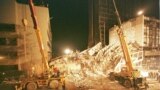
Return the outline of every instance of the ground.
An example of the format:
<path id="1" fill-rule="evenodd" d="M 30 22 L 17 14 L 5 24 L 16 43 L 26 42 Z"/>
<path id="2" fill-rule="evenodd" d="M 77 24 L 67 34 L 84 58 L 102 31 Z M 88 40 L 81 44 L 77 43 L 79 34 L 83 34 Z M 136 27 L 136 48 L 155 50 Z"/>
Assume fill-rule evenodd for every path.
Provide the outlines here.
<path id="1" fill-rule="evenodd" d="M 103 79 L 102 82 L 95 82 L 93 83 L 93 87 L 86 87 L 88 88 L 84 87 L 76 87 L 74 83 L 75 82 L 69 82 L 69 80 L 66 80 L 66 90 L 134 90 L 134 88 L 126 88 L 118 83 L 117 81 L 111 81 L 107 78 L 105 79 Z M 149 88 L 146 90 L 160 90 L 160 83 L 154 79 L 146 79 L 149 81 L 147 81 L 149 85 Z M 2 84 L 4 85 L 1 84 L 0 86 L 0 90 L 15 90 L 13 85 L 6 85 Z M 43 87 L 43 88 L 37 90 L 54 90 L 52 89 L 48 89 L 47 87 Z"/>

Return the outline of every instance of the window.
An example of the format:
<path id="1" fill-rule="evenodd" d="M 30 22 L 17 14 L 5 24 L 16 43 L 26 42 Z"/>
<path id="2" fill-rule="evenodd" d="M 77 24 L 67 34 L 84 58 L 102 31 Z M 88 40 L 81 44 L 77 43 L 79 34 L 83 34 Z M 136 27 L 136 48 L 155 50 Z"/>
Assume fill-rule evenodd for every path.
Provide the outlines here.
<path id="1" fill-rule="evenodd" d="M 17 45 L 17 39 L 15 38 L 0 38 L 0 45 Z"/>
<path id="2" fill-rule="evenodd" d="M 15 32 L 15 25 L 13 24 L 4 24 L 0 23 L 0 32 Z"/>
<path id="3" fill-rule="evenodd" d="M 5 45 L 6 43 L 6 42 L 5 38 L 0 38 L 0 45 Z"/>
<path id="4" fill-rule="evenodd" d="M 17 59 L 18 55 L 17 51 L 9 52 L 4 52 L 0 51 L 0 56 L 2 56 L 8 59 Z"/>
<path id="5" fill-rule="evenodd" d="M 17 39 L 15 38 L 7 38 L 6 40 L 6 44 L 9 45 L 17 45 Z"/>

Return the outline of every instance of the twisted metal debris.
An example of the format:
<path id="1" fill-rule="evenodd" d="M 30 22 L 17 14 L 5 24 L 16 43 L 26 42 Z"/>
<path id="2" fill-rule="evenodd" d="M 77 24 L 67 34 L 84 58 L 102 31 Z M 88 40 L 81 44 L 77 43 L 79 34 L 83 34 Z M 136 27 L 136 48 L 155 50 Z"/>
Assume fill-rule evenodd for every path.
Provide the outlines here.
<path id="1" fill-rule="evenodd" d="M 118 44 L 112 44 L 104 47 L 103 48 L 101 43 L 99 43 L 93 47 L 88 49 L 81 52 L 76 52 L 69 55 L 63 56 L 62 57 L 51 62 L 50 65 L 54 64 L 55 66 L 59 68 L 61 73 L 65 74 L 67 80 L 74 82 L 77 87 L 93 87 L 96 83 L 100 83 L 103 81 L 102 79 L 107 77 L 109 72 L 112 71 L 119 71 L 121 67 L 125 65 L 122 51 L 120 46 L 115 46 Z M 128 44 L 131 55 L 132 61 L 134 65 L 133 66 L 138 68 L 142 65 L 139 64 L 138 66 L 135 65 L 142 61 L 142 49 L 135 41 L 134 43 L 130 43 Z"/>

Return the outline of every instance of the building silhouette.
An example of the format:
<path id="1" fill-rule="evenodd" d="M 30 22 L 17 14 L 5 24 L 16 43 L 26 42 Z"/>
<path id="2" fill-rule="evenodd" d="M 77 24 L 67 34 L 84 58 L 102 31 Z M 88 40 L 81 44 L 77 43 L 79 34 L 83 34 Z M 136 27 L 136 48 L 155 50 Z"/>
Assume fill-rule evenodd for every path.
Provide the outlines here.
<path id="1" fill-rule="evenodd" d="M 109 40 L 108 36 L 109 28 L 114 27 L 112 26 L 117 25 L 117 19 L 116 21 L 115 11 L 114 9 L 112 0 L 88 0 L 89 2 L 89 32 L 88 43 L 88 47 L 91 47 L 99 42 L 102 42 L 104 46 L 105 45 L 108 44 Z M 137 12 L 140 10 L 144 10 L 144 15 L 150 17 L 158 19 L 160 16 L 160 11 L 159 13 L 160 1 L 158 0 L 115 0 L 122 22 L 126 21 L 133 18 L 137 17 Z"/>

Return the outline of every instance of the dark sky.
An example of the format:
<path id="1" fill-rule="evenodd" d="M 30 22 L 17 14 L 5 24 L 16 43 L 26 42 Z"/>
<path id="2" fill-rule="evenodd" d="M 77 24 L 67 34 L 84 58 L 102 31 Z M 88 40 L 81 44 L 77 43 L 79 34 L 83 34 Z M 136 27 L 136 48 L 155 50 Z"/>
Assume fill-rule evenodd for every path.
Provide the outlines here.
<path id="1" fill-rule="evenodd" d="M 51 28 L 53 32 L 53 55 L 58 55 L 63 54 L 64 49 L 66 48 L 70 48 L 74 50 L 79 50 L 81 51 L 87 48 L 88 36 L 88 4 L 87 0 L 50 0 L 49 9 L 50 7 L 50 17 L 52 18 L 51 21 Z"/>
<path id="2" fill-rule="evenodd" d="M 79 50 L 81 51 L 87 48 L 88 36 L 88 14 L 88 0 L 49 0 L 50 17 L 52 18 L 51 21 L 51 28 L 53 32 L 53 55 L 62 55 L 65 48 L 70 48 L 74 50 Z M 144 9 L 145 13 L 143 13 L 147 16 L 151 16 L 158 18 L 159 14 L 158 13 L 158 0 L 138 0 L 134 0 L 134 1 L 130 1 L 134 3 L 134 5 L 135 5 L 134 9 L 137 13 L 137 9 L 141 8 Z M 123 6 L 124 3 L 123 3 L 119 5 L 122 6 Z M 133 16 L 135 14 L 134 10 L 133 12 Z M 120 9 L 119 12 L 121 12 Z M 133 2 L 135 2 L 136 1 L 136 3 Z M 124 12 L 126 13 L 128 12 Z M 123 14 L 125 15 L 127 14 Z"/>

